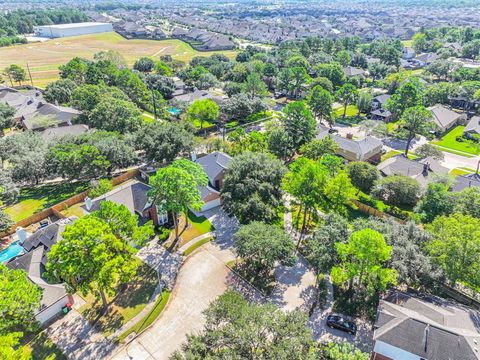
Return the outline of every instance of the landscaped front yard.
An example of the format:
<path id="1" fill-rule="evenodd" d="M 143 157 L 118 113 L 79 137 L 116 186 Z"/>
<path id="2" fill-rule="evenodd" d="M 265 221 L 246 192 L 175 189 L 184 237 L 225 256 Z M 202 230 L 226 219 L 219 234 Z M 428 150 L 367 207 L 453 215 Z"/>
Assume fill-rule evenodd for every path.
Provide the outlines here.
<path id="1" fill-rule="evenodd" d="M 139 313 L 146 305 L 153 294 L 158 282 L 158 276 L 155 270 L 138 260 L 139 264 L 136 277 L 125 286 L 124 290 L 118 289 L 118 293 L 113 297 L 106 296 L 110 305 L 107 313 L 98 318 L 103 309 L 101 300 L 92 294 L 85 296 L 81 295 L 86 302 L 79 310 L 82 315 L 92 324 L 96 324 L 97 328 L 106 336 L 110 335 Z"/>
<path id="2" fill-rule="evenodd" d="M 177 246 L 178 248 L 184 245 L 195 238 L 199 236 L 215 230 L 213 226 L 207 218 L 203 216 L 197 216 L 192 212 L 188 210 L 188 227 L 184 230 L 185 218 L 185 214 L 182 214 L 179 221 L 180 226 L 179 231 L 180 240 Z M 164 244 L 165 248 L 171 246 L 170 242 Z M 175 232 L 174 228 L 170 231 Z"/>
<path id="3" fill-rule="evenodd" d="M 346 117 L 350 117 L 355 116 L 358 114 L 358 109 L 356 105 L 349 105 L 347 106 Z M 340 117 L 342 117 L 344 112 L 344 107 L 342 106 L 333 109 L 333 114 L 335 118 Z"/>
<path id="4" fill-rule="evenodd" d="M 457 137 L 461 137 L 463 133 L 464 126 L 457 126 L 444 135 L 440 140 L 437 140 L 430 142 L 443 148 L 441 149 L 446 151 L 450 150 L 467 153 L 467 154 L 476 155 L 480 154 L 480 147 L 476 143 L 471 140 L 465 139 L 461 142 L 457 141 Z"/>
<path id="5" fill-rule="evenodd" d="M 44 185 L 40 186 L 25 188 L 21 189 L 19 196 L 16 203 L 5 208 L 5 212 L 11 217 L 13 221 L 17 222 L 26 218 L 36 213 L 52 206 L 88 189 L 89 183 L 84 181 L 82 182 Z"/>

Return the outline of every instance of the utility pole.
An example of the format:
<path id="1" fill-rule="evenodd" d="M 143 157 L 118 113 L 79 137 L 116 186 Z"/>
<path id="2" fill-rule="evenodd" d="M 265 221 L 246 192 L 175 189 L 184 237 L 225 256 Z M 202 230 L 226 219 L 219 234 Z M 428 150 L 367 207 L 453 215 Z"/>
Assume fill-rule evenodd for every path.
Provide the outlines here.
<path id="1" fill-rule="evenodd" d="M 33 82 L 32 76 L 31 73 L 28 62 L 26 62 L 27 68 L 29 75 L 30 80 L 31 82 L 31 86 L 34 87 Z"/>

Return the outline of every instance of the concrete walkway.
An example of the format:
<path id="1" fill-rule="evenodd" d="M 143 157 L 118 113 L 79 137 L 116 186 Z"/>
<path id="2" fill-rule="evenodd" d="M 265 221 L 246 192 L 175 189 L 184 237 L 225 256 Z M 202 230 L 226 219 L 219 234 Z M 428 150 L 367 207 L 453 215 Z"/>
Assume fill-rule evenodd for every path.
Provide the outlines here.
<path id="1" fill-rule="evenodd" d="M 115 348 L 115 344 L 107 339 L 99 332 L 88 323 L 89 322 L 74 309 L 66 315 L 48 327 L 45 331 L 47 335 L 62 351 L 68 359 L 75 360 L 95 360 L 106 359 L 112 353 Z"/>
<path id="2" fill-rule="evenodd" d="M 177 251 L 179 254 L 183 254 L 187 249 L 199 242 L 205 239 L 205 238 L 212 237 L 214 236 L 214 232 L 210 232 L 203 234 L 191 240 L 178 249 Z"/>
<path id="3" fill-rule="evenodd" d="M 317 291 L 315 287 L 315 274 L 309 267 L 307 262 L 301 254 L 297 252 L 297 260 L 294 266 L 290 267 L 286 267 L 280 265 L 276 267 L 274 274 L 276 281 L 275 288 L 270 296 L 270 300 L 284 310 L 289 311 L 297 309 L 308 312 L 314 301 L 314 298 Z M 284 213 L 284 225 L 285 231 L 291 235 L 292 239 L 295 243 L 300 235 L 293 227 L 292 222 L 292 213 L 288 211 Z M 290 206 L 290 197 L 286 197 L 284 206 L 288 209 Z"/>

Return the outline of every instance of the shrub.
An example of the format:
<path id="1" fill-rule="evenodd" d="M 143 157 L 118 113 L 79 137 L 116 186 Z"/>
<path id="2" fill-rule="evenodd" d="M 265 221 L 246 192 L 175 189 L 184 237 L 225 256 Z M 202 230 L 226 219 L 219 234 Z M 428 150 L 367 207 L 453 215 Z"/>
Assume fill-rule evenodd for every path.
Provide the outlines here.
<path id="1" fill-rule="evenodd" d="M 89 191 L 89 195 L 91 198 L 95 198 L 100 196 L 110 191 L 113 187 L 112 182 L 108 179 L 100 179 L 95 187 L 93 188 Z"/>
<path id="2" fill-rule="evenodd" d="M 167 240 L 169 236 L 170 232 L 170 229 L 168 229 L 162 226 L 161 225 L 158 229 L 158 234 L 159 242 L 163 242 Z"/>

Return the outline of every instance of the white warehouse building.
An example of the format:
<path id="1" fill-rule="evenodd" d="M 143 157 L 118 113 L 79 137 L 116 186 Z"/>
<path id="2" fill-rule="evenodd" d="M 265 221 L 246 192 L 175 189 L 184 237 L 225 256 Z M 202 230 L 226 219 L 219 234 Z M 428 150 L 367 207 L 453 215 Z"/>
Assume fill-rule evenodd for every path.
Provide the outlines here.
<path id="1" fill-rule="evenodd" d="M 74 36 L 114 31 L 111 23 L 89 22 L 84 22 L 82 23 L 74 23 L 66 24 L 50 25 L 38 26 L 34 27 L 34 31 L 36 36 L 40 37 L 53 38 L 57 38 Z"/>

